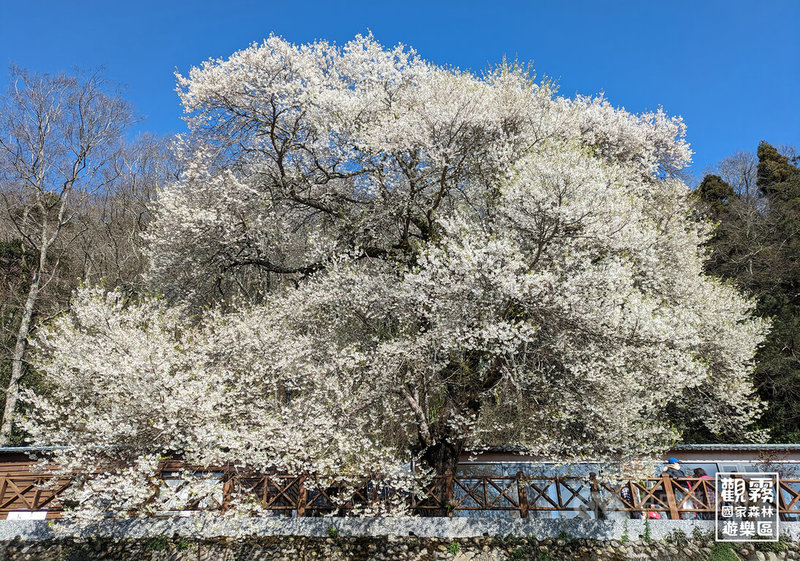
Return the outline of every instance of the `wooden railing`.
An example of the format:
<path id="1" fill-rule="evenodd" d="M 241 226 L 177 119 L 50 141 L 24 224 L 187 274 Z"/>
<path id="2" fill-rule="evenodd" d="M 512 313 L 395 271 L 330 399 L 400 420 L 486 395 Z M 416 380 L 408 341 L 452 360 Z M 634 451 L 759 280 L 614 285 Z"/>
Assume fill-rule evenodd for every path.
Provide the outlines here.
<path id="1" fill-rule="evenodd" d="M 70 483 L 67 481 L 60 481 L 54 484 L 51 483 L 51 476 L 42 474 L 16 475 L 0 475 L 0 519 L 7 518 L 9 512 L 27 511 L 28 512 L 47 511 L 47 518 L 60 518 L 63 506 L 58 499 Z"/>
<path id="2" fill-rule="evenodd" d="M 422 484 L 417 494 L 404 494 L 375 482 L 358 485 L 344 493 L 344 485 L 330 478 L 319 479 L 311 475 L 218 473 L 219 500 L 188 501 L 165 515 L 179 511 L 226 511 L 233 496 L 245 497 L 274 515 L 293 516 L 348 515 L 370 509 L 377 511 L 390 502 L 405 504 L 412 512 L 425 516 L 509 515 L 524 518 L 575 516 L 590 518 L 621 516 L 639 517 L 648 513 L 658 513 L 661 518 L 714 518 L 715 506 L 714 480 L 689 478 L 677 480 L 666 478 L 612 481 L 567 477 L 545 477 L 519 472 L 516 476 L 450 475 L 434 478 Z M 63 507 L 59 500 L 70 482 L 46 485 L 50 478 L 45 474 L 0 474 L 0 520 L 13 511 L 47 511 L 47 518 L 60 518 Z M 781 479 L 778 501 L 779 512 L 782 520 L 800 520 L 800 479 Z M 172 476 L 164 472 L 165 480 Z"/>

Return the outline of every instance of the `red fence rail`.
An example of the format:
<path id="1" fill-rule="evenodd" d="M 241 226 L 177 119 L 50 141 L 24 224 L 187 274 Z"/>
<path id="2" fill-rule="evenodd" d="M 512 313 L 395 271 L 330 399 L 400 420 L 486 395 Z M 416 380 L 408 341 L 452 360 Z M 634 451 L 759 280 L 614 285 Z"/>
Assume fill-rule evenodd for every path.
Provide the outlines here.
<path id="1" fill-rule="evenodd" d="M 654 512 L 669 518 L 714 518 L 716 493 L 713 479 L 686 478 L 682 479 L 658 478 L 613 481 L 570 477 L 547 477 L 520 472 L 512 476 L 462 475 L 436 477 L 421 483 L 419 492 L 408 495 L 374 481 L 354 486 L 338 484 L 330 478 L 320 479 L 312 475 L 217 473 L 220 500 L 187 501 L 164 515 L 174 514 L 178 511 L 226 511 L 232 497 L 246 497 L 262 508 L 276 515 L 293 516 L 348 515 L 371 508 L 380 508 L 392 502 L 405 504 L 411 511 L 421 515 L 511 515 L 523 518 L 540 517 L 578 516 L 588 518 L 605 518 L 616 512 L 635 518 Z M 70 481 L 63 480 L 54 485 L 47 474 L 17 474 L 0 474 L 0 520 L 12 512 L 46 511 L 46 518 L 60 518 L 63 508 L 60 500 Z M 800 520 L 800 479 L 781 479 L 777 507 L 782 520 Z M 164 480 L 178 481 L 174 472 L 163 472 Z M 180 491 L 179 483 L 172 491 Z"/>

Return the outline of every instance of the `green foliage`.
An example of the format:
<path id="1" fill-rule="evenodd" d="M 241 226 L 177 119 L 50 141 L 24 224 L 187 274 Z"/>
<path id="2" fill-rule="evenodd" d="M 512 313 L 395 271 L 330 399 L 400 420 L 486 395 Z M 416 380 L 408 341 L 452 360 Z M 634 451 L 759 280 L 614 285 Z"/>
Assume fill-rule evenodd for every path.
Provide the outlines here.
<path id="1" fill-rule="evenodd" d="M 188 540 L 184 538 L 180 538 L 177 542 L 176 545 L 176 549 L 179 551 L 184 551 L 188 549 L 191 545 L 191 544 Z"/>
<path id="2" fill-rule="evenodd" d="M 765 552 L 781 553 L 787 550 L 789 545 L 791 542 L 785 535 L 781 535 L 777 541 L 773 542 L 753 542 L 753 548 L 758 551 Z"/>
<path id="3" fill-rule="evenodd" d="M 165 536 L 158 536 L 149 539 L 144 546 L 147 551 L 163 551 L 167 549 L 168 545 L 168 538 Z"/>
<path id="4" fill-rule="evenodd" d="M 714 540 L 714 531 L 703 532 L 699 527 L 695 527 L 692 531 L 692 536 L 693 540 L 698 541 L 705 542 Z"/>
<path id="5" fill-rule="evenodd" d="M 575 539 L 573 536 L 566 532 L 562 531 L 558 536 L 557 538 L 558 540 L 562 540 L 567 543 L 571 542 Z"/>
<path id="6" fill-rule="evenodd" d="M 709 561 L 740 561 L 740 559 L 730 544 L 723 542 L 716 542 L 709 557 Z"/>
<path id="7" fill-rule="evenodd" d="M 339 530 L 333 527 L 329 527 L 328 532 L 328 536 L 333 539 L 337 539 L 339 536 Z"/>
<path id="8" fill-rule="evenodd" d="M 512 534 L 508 534 L 503 536 L 495 536 L 492 541 L 496 546 L 506 548 L 513 548 L 519 546 L 521 543 L 521 538 Z"/>
<path id="9" fill-rule="evenodd" d="M 493 542 L 496 547 L 509 551 L 512 559 L 516 560 L 527 559 L 535 561 L 549 561 L 550 557 L 549 553 L 536 551 L 535 546 L 529 543 L 521 537 L 510 534 L 494 538 Z"/>
<path id="10" fill-rule="evenodd" d="M 684 546 L 689 543 L 689 539 L 686 533 L 681 530 L 676 529 L 667 536 L 666 541 L 669 543 L 674 544 L 678 546 Z"/>
<path id="11" fill-rule="evenodd" d="M 0 241 L 0 386 L 4 389 L 8 387 L 11 374 L 11 359 L 15 343 L 16 333 L 20 324 L 25 295 L 29 288 L 31 275 L 30 256 L 26 255 L 25 247 L 20 239 L 5 241 Z M 22 435 L 14 434 L 9 444 L 16 445 L 23 444 Z M 28 366 L 24 365 L 25 373 L 24 378 L 30 378 Z"/>
<path id="12" fill-rule="evenodd" d="M 708 245 L 712 252 L 706 266 L 707 273 L 735 281 L 742 289 L 756 299 L 756 314 L 772 320 L 772 328 L 767 339 L 757 353 L 754 380 L 759 396 L 769 404 L 760 422 L 762 428 L 769 429 L 774 442 L 796 442 L 800 437 L 800 365 L 796 359 L 800 352 L 800 169 L 771 145 L 762 141 L 757 150 L 756 192 L 736 194 L 731 186 L 716 175 L 707 175 L 694 194 L 701 212 L 720 224 Z"/>
<path id="13" fill-rule="evenodd" d="M 642 540 L 646 543 L 652 543 L 652 535 L 650 522 L 650 518 L 645 518 L 644 531 L 642 536 Z"/>
<path id="14" fill-rule="evenodd" d="M 782 184 L 791 181 L 796 173 L 796 168 L 790 163 L 789 158 L 779 153 L 777 149 L 765 141 L 761 141 L 758 146 L 757 155 L 759 160 L 757 170 L 757 183 L 760 190 L 766 195 L 773 194 L 782 194 L 785 190 L 785 186 L 780 185 Z"/>
<path id="15" fill-rule="evenodd" d="M 454 555 L 454 556 L 459 554 L 461 550 L 461 546 L 459 542 L 455 541 L 453 541 L 448 545 L 447 550 L 450 554 Z"/>
<path id="16" fill-rule="evenodd" d="M 773 318 L 772 330 L 765 344 L 757 355 L 756 377 L 759 393 L 771 404 L 763 419 L 764 426 L 773 430 L 773 438 L 780 441 L 795 441 L 800 434 L 800 368 L 796 359 L 800 350 L 800 170 L 789 162 L 788 158 L 779 154 L 774 147 L 762 141 L 758 149 L 758 188 L 768 200 L 769 207 L 765 214 L 771 239 L 759 263 L 768 273 L 763 276 L 769 280 L 754 288 L 759 300 L 757 309 L 759 314 Z"/>
<path id="17" fill-rule="evenodd" d="M 704 205 L 705 209 L 714 220 L 718 220 L 720 216 L 724 214 L 727 209 L 728 203 L 736 198 L 736 194 L 733 188 L 718 175 L 707 175 L 695 191 L 694 194 Z"/>

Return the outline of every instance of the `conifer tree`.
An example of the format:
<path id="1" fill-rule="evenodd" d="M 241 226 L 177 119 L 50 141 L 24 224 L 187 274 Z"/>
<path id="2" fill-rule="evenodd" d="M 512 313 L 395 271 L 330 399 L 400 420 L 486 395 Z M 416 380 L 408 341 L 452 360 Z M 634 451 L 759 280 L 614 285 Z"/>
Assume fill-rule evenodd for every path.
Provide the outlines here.
<path id="1" fill-rule="evenodd" d="M 762 427 L 772 430 L 772 439 L 779 442 L 797 441 L 800 436 L 800 287 L 800 171 L 789 158 L 769 143 L 763 141 L 758 145 L 756 177 L 757 195 L 738 193 L 718 175 L 707 175 L 695 192 L 700 207 L 707 217 L 719 224 L 708 245 L 710 252 L 705 268 L 711 274 L 735 281 L 758 300 L 757 314 L 765 318 L 772 318 L 772 330 L 756 357 L 755 381 L 760 395 L 770 405 L 761 420 Z"/>
<path id="2" fill-rule="evenodd" d="M 759 314 L 774 317 L 771 333 L 758 355 L 756 379 L 761 395 L 770 401 L 771 405 L 762 422 L 772 428 L 776 439 L 784 441 L 797 441 L 800 436 L 800 331 L 800 235 L 800 170 L 768 143 L 762 141 L 758 148 L 758 188 L 767 197 L 769 204 L 766 217 L 772 236 L 771 243 L 763 253 L 764 283 L 756 288 L 760 293 Z"/>

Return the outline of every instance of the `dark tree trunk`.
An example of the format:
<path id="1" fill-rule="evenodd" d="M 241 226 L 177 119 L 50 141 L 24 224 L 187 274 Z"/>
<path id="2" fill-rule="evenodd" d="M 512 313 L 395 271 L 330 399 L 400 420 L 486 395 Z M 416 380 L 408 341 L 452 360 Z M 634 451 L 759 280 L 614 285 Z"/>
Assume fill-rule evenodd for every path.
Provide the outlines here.
<path id="1" fill-rule="evenodd" d="M 454 496 L 454 485 L 453 480 L 456 473 L 460 454 L 463 448 L 463 443 L 446 438 L 442 438 L 424 450 L 422 456 L 423 462 L 434 471 L 436 484 L 431 491 L 438 507 L 424 510 L 421 514 L 433 516 L 451 516 L 455 507 Z"/>

